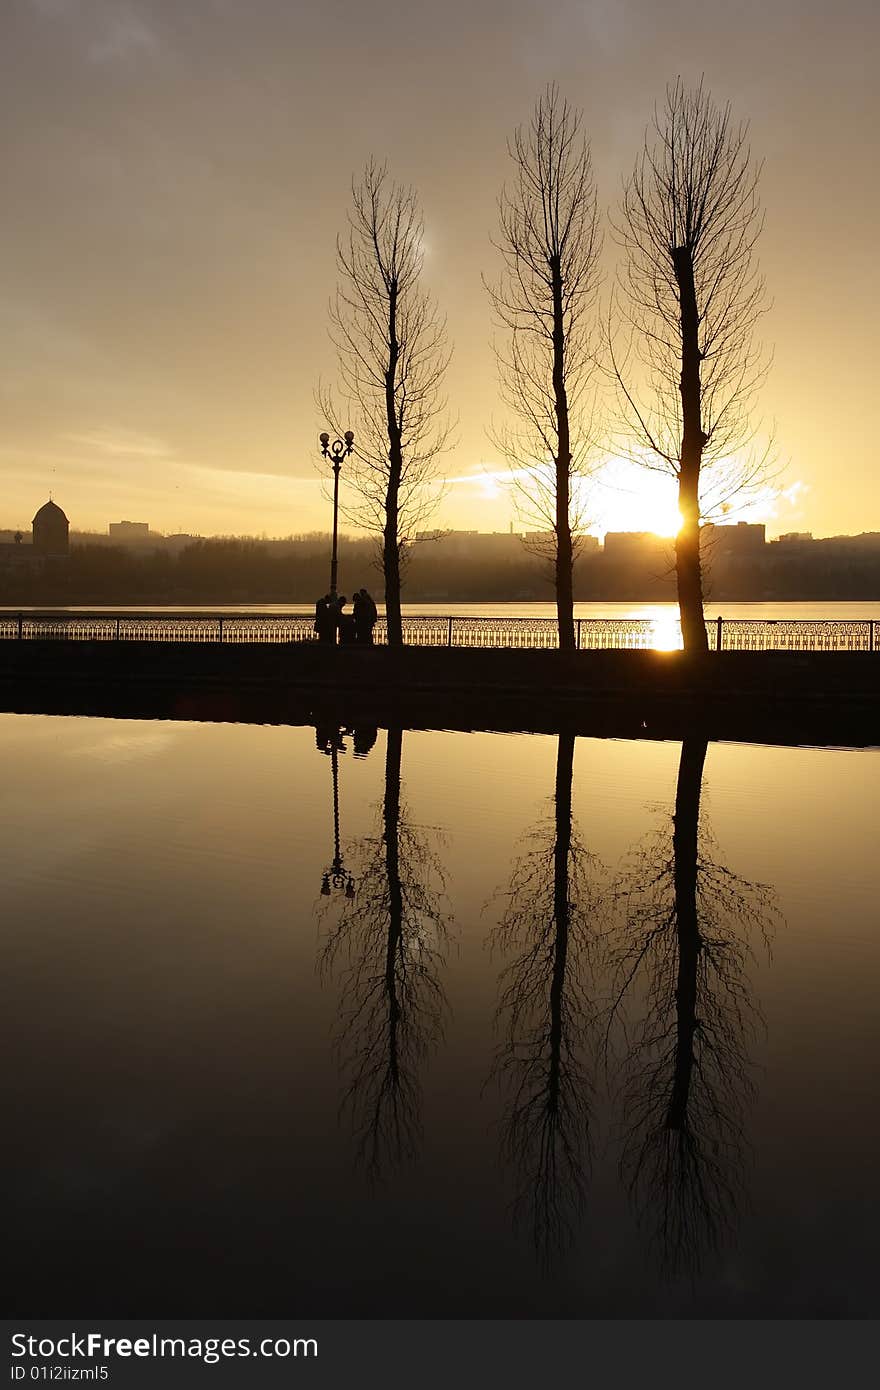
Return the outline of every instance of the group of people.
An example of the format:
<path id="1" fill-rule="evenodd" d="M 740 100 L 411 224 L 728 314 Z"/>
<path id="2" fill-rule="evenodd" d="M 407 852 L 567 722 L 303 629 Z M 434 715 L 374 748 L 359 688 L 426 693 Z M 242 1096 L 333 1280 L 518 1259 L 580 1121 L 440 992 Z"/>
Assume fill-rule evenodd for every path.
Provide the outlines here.
<path id="1" fill-rule="evenodd" d="M 343 740 L 350 735 L 353 739 L 353 752 L 355 758 L 365 758 L 377 742 L 378 732 L 377 727 L 345 727 L 337 725 L 316 725 L 316 748 L 330 757 L 334 751 L 345 753 L 348 745 Z"/>
<path id="2" fill-rule="evenodd" d="M 351 614 L 343 611 L 349 599 L 344 595 L 326 594 L 316 602 L 314 629 L 320 642 L 334 644 L 338 641 L 341 645 L 355 643 L 365 645 L 373 645 L 373 630 L 378 616 L 376 604 L 366 589 L 361 587 L 354 596 Z"/>

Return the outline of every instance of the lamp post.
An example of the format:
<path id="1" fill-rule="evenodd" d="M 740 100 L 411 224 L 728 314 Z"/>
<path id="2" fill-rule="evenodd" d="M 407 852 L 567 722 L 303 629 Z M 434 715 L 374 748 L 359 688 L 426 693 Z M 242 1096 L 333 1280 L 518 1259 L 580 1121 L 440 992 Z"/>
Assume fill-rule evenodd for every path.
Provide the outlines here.
<path id="1" fill-rule="evenodd" d="M 322 456 L 331 459 L 334 475 L 332 551 L 331 561 L 330 593 L 335 598 L 337 590 L 338 501 L 339 481 L 342 459 L 352 452 L 355 434 L 349 429 L 341 439 L 337 437 L 331 444 L 329 432 L 321 432 L 320 439 Z"/>

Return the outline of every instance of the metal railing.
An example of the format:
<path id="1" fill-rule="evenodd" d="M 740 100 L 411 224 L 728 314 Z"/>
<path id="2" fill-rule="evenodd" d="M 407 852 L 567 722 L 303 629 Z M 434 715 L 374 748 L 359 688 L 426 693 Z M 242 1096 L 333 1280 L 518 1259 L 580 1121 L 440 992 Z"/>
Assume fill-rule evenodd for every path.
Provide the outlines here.
<path id="1" fill-rule="evenodd" d="M 207 614 L 8 613 L 0 614 L 0 640 L 127 641 L 225 643 L 296 643 L 316 641 L 311 615 Z M 880 620 L 725 619 L 720 617 L 706 621 L 709 644 L 714 651 L 880 651 Z M 558 649 L 557 621 L 550 617 L 459 617 L 450 615 L 403 618 L 403 634 L 406 645 L 495 649 Z M 576 618 L 576 644 L 579 650 L 674 649 L 682 647 L 680 622 L 673 615 L 656 618 Z M 378 646 L 388 643 L 385 619 L 378 619 L 373 638 Z"/>

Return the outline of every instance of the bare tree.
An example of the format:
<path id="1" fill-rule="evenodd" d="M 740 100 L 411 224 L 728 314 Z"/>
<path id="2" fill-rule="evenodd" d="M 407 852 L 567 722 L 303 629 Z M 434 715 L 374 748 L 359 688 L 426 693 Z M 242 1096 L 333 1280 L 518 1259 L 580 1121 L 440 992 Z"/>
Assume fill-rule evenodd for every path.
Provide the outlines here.
<path id="1" fill-rule="evenodd" d="M 601 242 L 589 142 L 582 133 L 582 119 L 551 83 L 536 104 L 527 128 L 518 128 L 508 149 L 515 168 L 512 186 L 503 189 L 499 202 L 500 233 L 496 245 L 505 262 L 501 281 L 488 290 L 505 339 L 496 345 L 502 396 L 520 424 L 495 432 L 495 443 L 510 464 L 523 515 L 548 532 L 554 569 L 560 648 L 574 649 L 573 569 L 578 533 L 584 529 L 583 497 L 576 484 L 589 470 L 592 416 L 590 394 L 593 360 L 589 314 L 595 300 Z"/>
<path id="2" fill-rule="evenodd" d="M 401 645 L 401 570 L 406 550 L 420 530 L 424 529 L 441 495 L 435 460 L 446 445 L 449 429 L 441 386 L 449 359 L 445 324 L 423 283 L 423 220 L 415 190 L 391 182 L 386 167 L 370 160 L 360 180 L 353 180 L 348 235 L 337 240 L 337 261 L 340 280 L 331 309 L 331 335 L 337 350 L 339 371 L 338 403 L 330 391 L 319 390 L 321 408 L 336 430 L 354 429 L 355 447 L 347 473 L 358 500 L 342 507 L 349 519 L 380 537 L 389 645 Z"/>
<path id="3" fill-rule="evenodd" d="M 491 1071 L 505 1095 L 506 1107 L 502 1124 L 503 1154 L 515 1174 L 514 1221 L 527 1220 L 540 1261 L 547 1266 L 573 1242 L 577 1218 L 585 1202 L 590 1168 L 590 1116 L 593 1088 L 588 1052 L 597 1010 L 592 1000 L 602 906 L 599 861 L 584 847 L 572 814 L 573 735 L 559 735 L 553 814 L 528 836 L 529 850 L 517 859 L 493 942 L 505 957 L 496 1022 L 503 1035 Z"/>
<path id="4" fill-rule="evenodd" d="M 613 893 L 625 909 L 625 918 L 610 940 L 613 982 L 608 1028 L 623 1013 L 628 997 L 635 1003 L 635 1016 L 626 1021 L 621 1096 L 623 1122 L 621 1170 L 639 1217 L 664 1265 L 674 1272 L 697 1272 L 706 1254 L 720 1248 L 733 1226 L 744 1188 L 746 1111 L 754 1092 L 747 1045 L 761 1021 L 748 976 L 757 945 L 767 946 L 780 918 L 774 892 L 765 885 L 743 879 L 717 860 L 716 845 L 700 804 L 707 740 L 694 735 L 682 742 L 673 821 L 638 849 Z"/>
<path id="5" fill-rule="evenodd" d="M 755 265 L 754 248 L 763 223 L 756 189 L 761 168 L 752 161 L 746 124 L 734 124 L 729 104 L 719 108 L 702 85 L 688 91 L 679 78 L 667 91 L 664 109 L 658 112 L 625 189 L 616 231 L 625 255 L 616 300 L 629 329 L 627 347 L 620 353 L 609 332 L 612 369 L 621 392 L 627 431 L 637 461 L 672 474 L 677 480 L 681 524 L 675 544 L 678 594 L 685 650 L 698 653 L 709 649 L 704 621 L 700 545 L 700 519 L 711 510 L 725 510 L 731 497 L 766 479 L 768 455 L 751 449 L 755 435 L 749 419 L 756 392 L 768 363 L 754 343 L 754 328 L 763 309 L 764 285 Z"/>
<path id="6" fill-rule="evenodd" d="M 325 937 L 319 965 L 323 974 L 342 973 L 338 1041 L 345 1078 L 344 1107 L 351 1113 L 359 1159 L 375 1178 L 414 1158 L 420 1135 L 420 1066 L 442 1033 L 445 998 L 441 979 L 449 926 L 442 864 L 429 845 L 429 836 L 410 822 L 401 794 L 402 729 L 392 727 L 387 734 L 384 794 L 377 833 L 360 841 L 356 851 L 356 890 Z"/>

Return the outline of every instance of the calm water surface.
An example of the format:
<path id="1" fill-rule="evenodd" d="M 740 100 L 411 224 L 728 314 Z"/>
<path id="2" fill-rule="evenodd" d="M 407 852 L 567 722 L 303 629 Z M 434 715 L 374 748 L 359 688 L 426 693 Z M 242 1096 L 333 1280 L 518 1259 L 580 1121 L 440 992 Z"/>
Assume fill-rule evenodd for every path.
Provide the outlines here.
<path id="1" fill-rule="evenodd" d="M 600 741 L 539 736 L 357 730 L 333 756 L 333 730 L 0 716 L 7 1041 L 4 1086 L 7 1240 L 19 1314 L 478 1316 L 876 1316 L 878 1306 L 880 961 L 875 832 L 880 752 Z M 333 767 L 338 775 L 339 858 L 334 844 Z"/>
<path id="2" fill-rule="evenodd" d="M 870 620 L 880 621 L 880 603 L 875 601 L 717 602 L 706 600 L 705 607 L 706 620 L 713 620 L 719 616 L 730 619 Z M 497 603 L 403 603 L 403 616 L 512 617 L 555 617 L 556 611 L 553 602 L 510 601 Z M 73 606 L 53 608 L 52 612 L 161 613 L 181 612 L 283 614 L 307 613 L 314 610 L 303 604 L 220 604 L 222 605 Z M 678 618 L 679 609 L 676 602 L 575 602 L 574 609 L 575 618 L 644 618 L 667 623 Z M 41 609 L 24 607 L 5 611 L 46 611 Z M 384 603 L 378 602 L 379 612 L 384 614 Z"/>

